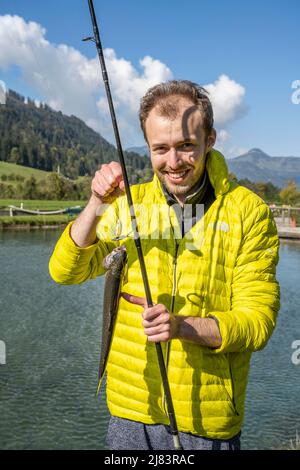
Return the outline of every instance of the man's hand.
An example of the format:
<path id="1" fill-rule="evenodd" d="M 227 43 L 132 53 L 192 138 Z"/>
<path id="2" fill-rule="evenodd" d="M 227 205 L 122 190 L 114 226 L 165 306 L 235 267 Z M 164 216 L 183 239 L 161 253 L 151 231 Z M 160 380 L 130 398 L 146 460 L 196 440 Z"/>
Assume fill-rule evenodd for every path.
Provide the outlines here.
<path id="1" fill-rule="evenodd" d="M 165 342 L 175 338 L 177 332 L 176 317 L 170 313 L 165 305 L 161 304 L 153 305 L 155 306 L 148 308 L 146 298 L 139 297 L 122 292 L 121 294 L 124 299 L 133 304 L 138 305 L 144 308 L 142 316 L 143 318 L 142 324 L 144 328 L 144 331 L 148 338 L 148 341 L 155 342 Z"/>
<path id="2" fill-rule="evenodd" d="M 102 164 L 100 168 L 96 173 L 92 181 L 91 188 L 92 194 L 102 203 L 110 203 L 119 195 L 123 194 L 125 186 L 122 173 L 121 166 L 118 162 L 111 162 L 108 164 Z"/>
<path id="3" fill-rule="evenodd" d="M 111 162 L 111 163 L 101 165 L 100 169 L 96 172 L 91 185 L 91 191 L 92 193 L 87 205 L 74 222 L 71 228 L 71 237 L 77 246 L 83 248 L 87 247 L 97 242 L 96 227 L 101 213 L 100 208 L 105 204 L 109 204 L 113 202 L 113 200 L 124 192 L 124 183 L 120 164 L 117 162 Z"/>
<path id="4" fill-rule="evenodd" d="M 169 312 L 165 305 L 161 304 L 157 304 L 150 308 L 147 305 L 146 299 L 121 292 L 122 297 L 129 302 L 144 308 L 143 315 L 143 325 L 145 334 L 148 336 L 148 340 L 154 342 L 161 342 L 168 341 L 172 339 L 179 339 L 193 342 L 209 348 L 219 348 L 223 342 L 217 320 L 213 317 L 206 317 L 206 318 L 186 316 L 174 315 Z"/>

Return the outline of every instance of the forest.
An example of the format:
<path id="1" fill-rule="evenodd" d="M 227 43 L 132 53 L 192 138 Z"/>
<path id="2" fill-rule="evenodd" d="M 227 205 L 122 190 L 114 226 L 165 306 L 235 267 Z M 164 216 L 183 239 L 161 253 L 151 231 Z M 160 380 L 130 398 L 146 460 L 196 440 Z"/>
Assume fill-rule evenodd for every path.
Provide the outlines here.
<path id="1" fill-rule="evenodd" d="M 5 105 L 0 105 L 0 161 L 8 162 L 50 172 L 58 172 L 66 178 L 74 180 L 81 176 L 91 176 L 101 164 L 118 158 L 116 148 L 78 118 L 74 116 L 67 116 L 50 108 L 47 104 L 39 103 L 20 95 L 13 90 L 9 90 Z M 124 152 L 126 161 L 130 170 L 130 175 L 133 180 L 139 180 L 139 173 L 150 167 L 150 160 L 133 152 Z"/>

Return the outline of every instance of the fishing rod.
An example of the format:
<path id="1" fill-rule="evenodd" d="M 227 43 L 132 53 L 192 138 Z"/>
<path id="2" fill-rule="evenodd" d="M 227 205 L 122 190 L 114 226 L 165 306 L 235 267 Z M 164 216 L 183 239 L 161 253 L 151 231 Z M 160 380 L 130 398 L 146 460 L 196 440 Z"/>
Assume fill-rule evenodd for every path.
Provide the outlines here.
<path id="1" fill-rule="evenodd" d="M 104 83 L 115 137 L 119 159 L 122 171 L 126 195 L 128 203 L 135 244 L 139 260 L 146 298 L 148 307 L 152 307 L 153 303 L 143 254 L 142 250 L 141 241 L 138 229 L 129 183 L 125 162 L 122 146 L 117 123 L 109 82 L 99 31 L 93 3 L 93 0 L 88 1 L 94 36 L 85 38 L 84 41 L 93 41 L 96 46 L 100 63 Z M 180 442 L 176 419 L 165 365 L 161 345 L 160 343 L 155 343 L 160 372 L 162 380 L 170 424 L 170 429 L 172 434 L 175 449 L 179 450 L 183 449 Z"/>

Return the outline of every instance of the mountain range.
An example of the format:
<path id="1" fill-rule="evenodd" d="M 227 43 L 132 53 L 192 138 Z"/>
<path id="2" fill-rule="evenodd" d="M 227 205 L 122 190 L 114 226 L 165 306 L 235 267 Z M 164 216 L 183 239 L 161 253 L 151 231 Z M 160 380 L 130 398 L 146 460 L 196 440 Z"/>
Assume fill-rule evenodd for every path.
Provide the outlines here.
<path id="1" fill-rule="evenodd" d="M 260 149 L 256 148 L 253 148 L 246 153 L 232 159 L 227 159 L 229 171 L 235 174 L 238 180 L 247 179 L 253 182 L 257 182 L 262 181 L 267 182 L 271 182 L 276 186 L 280 188 L 284 187 L 289 180 L 294 180 L 299 187 L 300 185 L 300 158 L 298 157 L 285 156 L 277 157 L 268 155 Z"/>
<path id="2" fill-rule="evenodd" d="M 129 152 L 133 152 L 140 155 L 141 156 L 145 156 L 150 157 L 149 149 L 147 145 L 143 146 L 130 147 L 126 149 Z"/>

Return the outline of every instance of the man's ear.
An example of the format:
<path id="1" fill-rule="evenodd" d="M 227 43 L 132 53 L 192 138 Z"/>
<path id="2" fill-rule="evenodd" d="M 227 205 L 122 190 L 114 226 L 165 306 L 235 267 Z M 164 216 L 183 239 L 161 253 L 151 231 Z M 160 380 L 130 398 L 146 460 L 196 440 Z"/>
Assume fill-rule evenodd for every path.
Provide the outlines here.
<path id="1" fill-rule="evenodd" d="M 216 141 L 217 134 L 215 129 L 213 128 L 210 133 L 210 134 L 207 139 L 207 151 L 210 151 L 213 147 Z"/>

